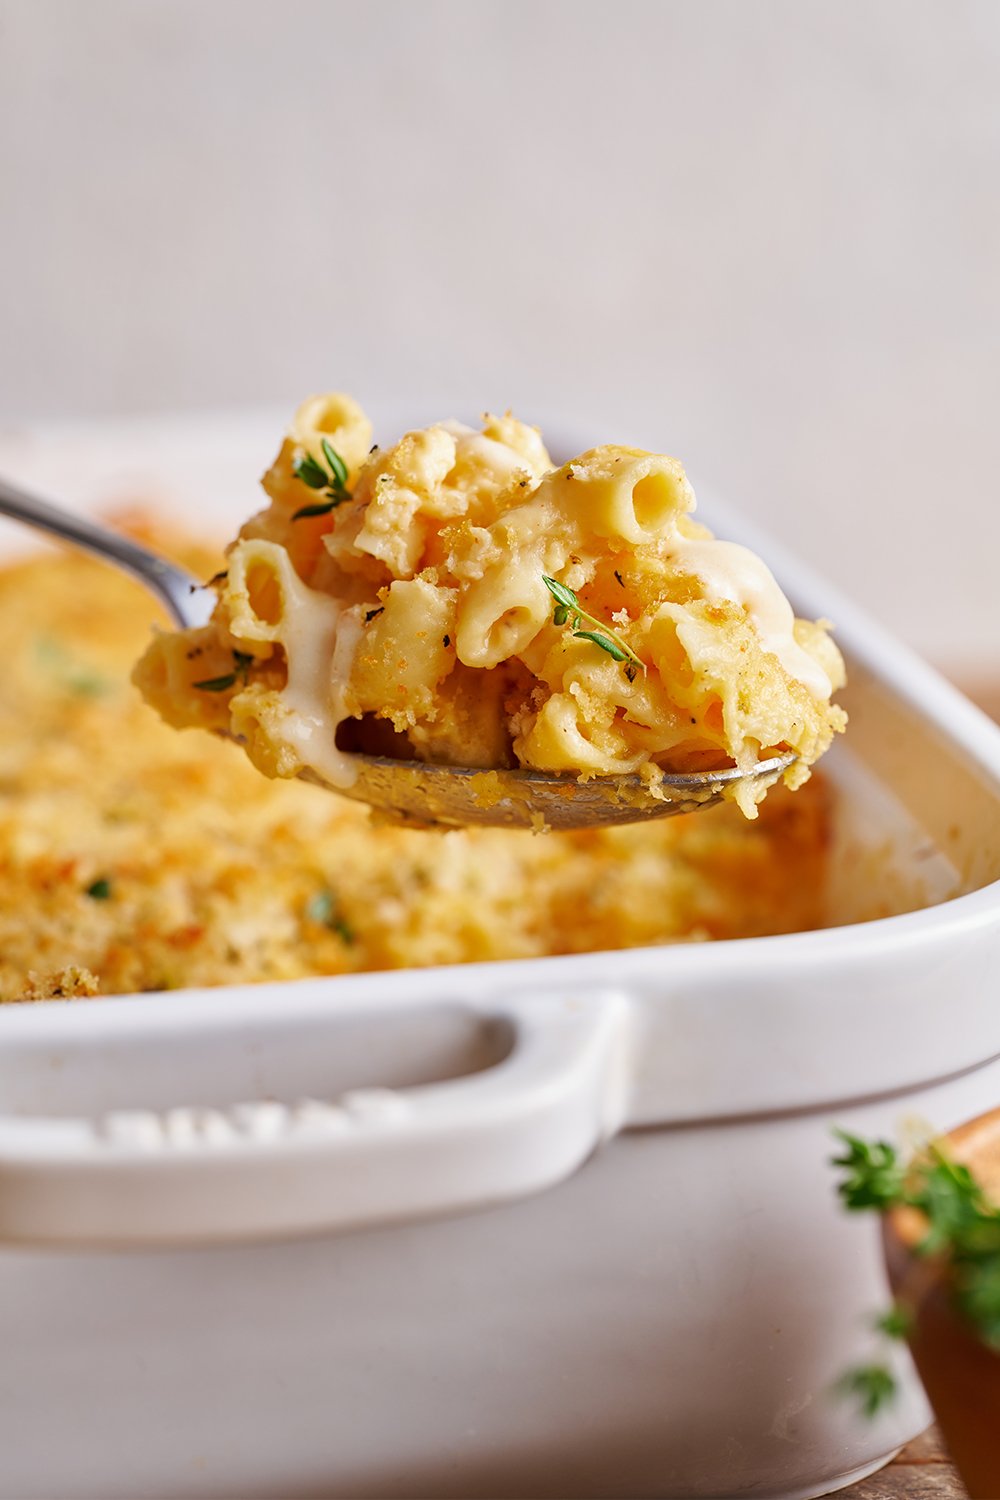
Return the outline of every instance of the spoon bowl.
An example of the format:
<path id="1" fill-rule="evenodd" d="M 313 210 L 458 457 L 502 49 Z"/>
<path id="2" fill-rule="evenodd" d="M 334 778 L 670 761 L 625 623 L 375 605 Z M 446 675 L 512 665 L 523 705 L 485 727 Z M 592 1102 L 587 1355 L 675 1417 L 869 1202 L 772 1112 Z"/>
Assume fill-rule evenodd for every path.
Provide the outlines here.
<path id="1" fill-rule="evenodd" d="M 759 762 L 749 775 L 733 767 L 694 774 L 667 774 L 654 789 L 638 775 L 595 777 L 581 783 L 573 777 L 528 769 L 487 770 L 352 754 L 358 775 L 350 786 L 331 788 L 348 797 L 367 803 L 396 822 L 422 826 L 478 826 L 563 831 L 621 825 L 701 810 L 719 803 L 727 786 L 742 780 L 771 786 L 794 762 L 797 756 L 790 753 Z M 300 778 L 329 786 L 311 772 L 303 771 Z"/>

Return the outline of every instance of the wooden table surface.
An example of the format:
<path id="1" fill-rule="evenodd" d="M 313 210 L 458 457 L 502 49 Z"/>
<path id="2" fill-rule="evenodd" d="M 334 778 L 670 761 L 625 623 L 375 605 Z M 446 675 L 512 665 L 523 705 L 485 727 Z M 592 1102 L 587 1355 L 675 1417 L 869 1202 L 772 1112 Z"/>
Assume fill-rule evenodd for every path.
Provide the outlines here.
<path id="1" fill-rule="evenodd" d="M 932 1428 L 908 1445 L 891 1464 L 874 1475 L 838 1493 L 842 1500 L 967 1500 L 967 1493 L 945 1451 L 936 1428 Z"/>

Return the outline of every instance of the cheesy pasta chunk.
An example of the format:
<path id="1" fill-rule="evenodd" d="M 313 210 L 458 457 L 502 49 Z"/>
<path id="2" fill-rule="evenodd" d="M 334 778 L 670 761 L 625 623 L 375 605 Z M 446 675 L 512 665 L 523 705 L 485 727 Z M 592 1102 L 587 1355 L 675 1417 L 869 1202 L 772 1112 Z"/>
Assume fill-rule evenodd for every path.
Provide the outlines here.
<path id="1" fill-rule="evenodd" d="M 271 777 L 310 771 L 336 787 L 353 781 L 352 748 L 471 767 L 530 767 L 584 778 L 639 773 L 653 792 L 664 774 L 736 766 L 744 771 L 786 749 L 799 756 L 784 779 L 795 788 L 847 720 L 830 697 L 844 683 L 843 661 L 824 624 L 798 620 L 765 564 L 742 546 L 716 539 L 692 517 L 695 496 L 678 460 L 617 445 L 597 447 L 556 468 L 536 431 L 510 416 L 485 418 L 481 432 L 451 421 L 408 433 L 390 448 L 370 447 L 371 425 L 353 399 L 336 393 L 305 402 L 263 483 L 270 505 L 246 524 L 230 549 L 212 622 L 202 630 L 158 634 L 135 670 L 135 681 L 168 722 L 231 732 L 241 738 L 253 763 Z M 731 792 L 749 818 L 765 789 L 738 781 Z"/>

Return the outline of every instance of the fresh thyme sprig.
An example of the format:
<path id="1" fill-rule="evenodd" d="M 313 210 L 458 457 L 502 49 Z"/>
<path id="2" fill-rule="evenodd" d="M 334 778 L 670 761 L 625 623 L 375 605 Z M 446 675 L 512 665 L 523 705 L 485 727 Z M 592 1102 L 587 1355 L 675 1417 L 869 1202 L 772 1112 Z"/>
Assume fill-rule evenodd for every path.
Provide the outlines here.
<path id="1" fill-rule="evenodd" d="M 543 581 L 556 602 L 553 611 L 553 623 L 559 626 L 569 625 L 575 638 L 586 640 L 598 646 L 617 661 L 625 663 L 625 674 L 630 683 L 634 681 L 638 671 L 646 672 L 645 665 L 619 634 L 599 619 L 583 609 L 575 592 L 567 586 L 543 574 Z M 586 630 L 580 628 L 585 621 L 594 629 Z"/>
<path id="2" fill-rule="evenodd" d="M 254 660 L 253 655 L 233 650 L 234 671 L 215 678 L 198 681 L 191 684 L 195 689 L 211 692 L 223 692 L 233 687 L 239 678 L 245 687 L 247 681 L 249 669 Z"/>
<path id="3" fill-rule="evenodd" d="M 326 494 L 329 498 L 324 501 L 302 507 L 293 514 L 292 521 L 302 518 L 325 515 L 352 497 L 347 489 L 348 469 L 346 463 L 325 436 L 321 441 L 321 448 L 327 464 L 326 468 L 307 451 L 294 460 L 292 467 L 295 476 L 309 488 Z"/>
<path id="4" fill-rule="evenodd" d="M 831 1162 L 846 1171 L 837 1189 L 848 1210 L 886 1212 L 899 1206 L 917 1209 L 927 1222 L 926 1234 L 913 1250 L 918 1257 L 939 1256 L 945 1260 L 952 1300 L 963 1321 L 988 1345 L 1000 1352 L 1000 1207 L 988 1200 L 968 1167 L 953 1160 L 938 1144 L 932 1143 L 917 1161 L 904 1167 L 893 1145 L 883 1141 L 867 1142 L 851 1134 L 837 1130 L 845 1151 Z M 896 1396 L 896 1379 L 885 1363 L 873 1363 L 848 1371 L 839 1383 L 840 1389 L 857 1397 L 867 1415 L 873 1416 Z M 878 1319 L 875 1327 L 888 1338 L 905 1339 L 913 1318 L 913 1309 L 902 1301 Z"/>

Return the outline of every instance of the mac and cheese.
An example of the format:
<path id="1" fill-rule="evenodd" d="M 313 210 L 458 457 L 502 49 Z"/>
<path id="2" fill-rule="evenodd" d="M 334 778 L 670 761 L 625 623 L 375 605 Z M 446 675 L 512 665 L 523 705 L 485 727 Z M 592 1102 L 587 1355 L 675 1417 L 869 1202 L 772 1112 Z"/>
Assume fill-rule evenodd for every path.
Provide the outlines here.
<path id="1" fill-rule="evenodd" d="M 745 771 L 783 749 L 799 756 L 785 780 L 799 786 L 846 719 L 830 697 L 844 681 L 842 660 L 824 624 L 798 620 L 764 563 L 743 547 L 716 539 L 692 517 L 694 494 L 677 459 L 608 444 L 554 467 L 537 431 L 509 416 L 486 418 L 480 432 L 450 421 L 407 434 L 391 448 L 371 447 L 372 425 L 350 397 L 330 394 L 305 402 L 264 482 L 270 505 L 246 524 L 229 552 L 212 623 L 200 630 L 157 635 L 135 672 L 142 693 L 174 726 L 199 725 L 241 737 L 253 764 L 270 776 L 287 777 L 307 769 L 335 787 L 348 785 L 355 774 L 344 728 L 357 720 L 365 749 L 472 767 L 523 766 L 586 777 L 639 773 L 653 791 L 664 770 L 695 771 L 733 764 Z M 764 789 L 736 782 L 732 795 L 750 818 Z"/>
<path id="2" fill-rule="evenodd" d="M 0 571 L 0 632 L 7 643 L 0 708 L 0 1001 L 124 993 L 582 952 L 673 941 L 741 937 L 804 929 L 822 923 L 830 820 L 821 777 L 792 797 L 778 788 L 752 826 L 731 806 L 707 816 L 536 838 L 501 829 L 459 830 L 432 837 L 423 832 L 376 824 L 362 805 L 294 781 L 264 781 L 237 748 L 212 735 L 177 735 L 157 719 L 127 682 L 157 608 L 132 579 L 82 554 L 52 553 Z M 141 538 L 209 575 L 219 559 L 135 523 Z"/>

